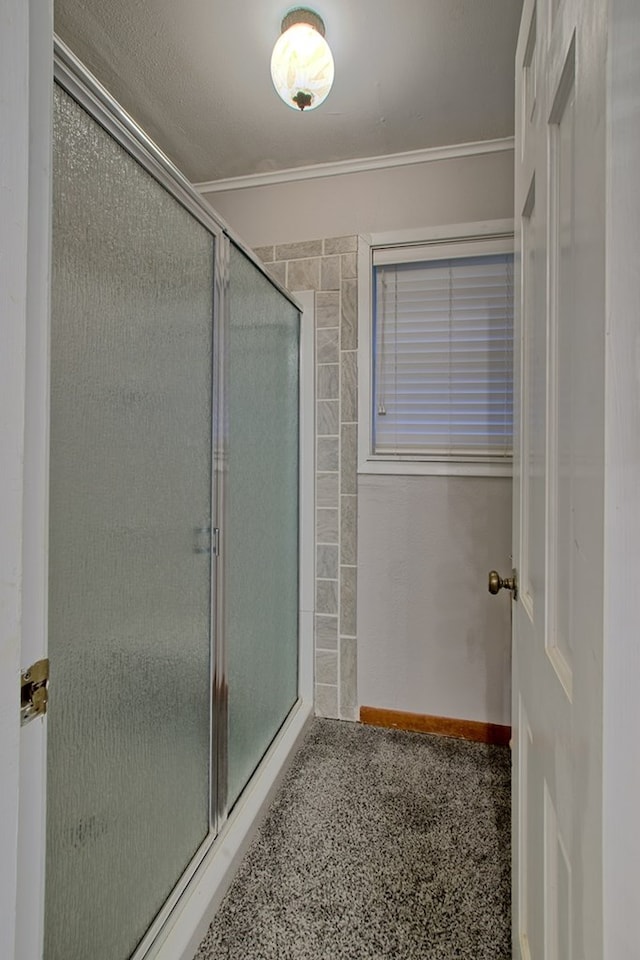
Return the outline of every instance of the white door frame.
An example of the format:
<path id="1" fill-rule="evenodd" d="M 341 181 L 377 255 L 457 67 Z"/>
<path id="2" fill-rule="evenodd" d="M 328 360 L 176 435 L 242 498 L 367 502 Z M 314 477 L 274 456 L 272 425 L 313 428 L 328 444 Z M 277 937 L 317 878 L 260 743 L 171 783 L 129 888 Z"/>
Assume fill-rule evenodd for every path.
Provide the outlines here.
<path id="1" fill-rule="evenodd" d="M 42 893 L 44 882 L 44 808 L 45 724 L 37 719 L 21 732 L 19 724 L 19 669 L 42 657 L 46 648 L 46 550 L 48 339 L 50 200 L 50 109 L 52 85 L 53 0 L 4 0 L 0 17 L 0 123 L 2 155 L 0 166 L 0 313 L 2 317 L 2 347 L 0 351 L 0 505 L 0 775 L 3 786 L 0 796 L 0 924 L 4 957 L 29 960 L 40 954 L 42 935 Z"/>

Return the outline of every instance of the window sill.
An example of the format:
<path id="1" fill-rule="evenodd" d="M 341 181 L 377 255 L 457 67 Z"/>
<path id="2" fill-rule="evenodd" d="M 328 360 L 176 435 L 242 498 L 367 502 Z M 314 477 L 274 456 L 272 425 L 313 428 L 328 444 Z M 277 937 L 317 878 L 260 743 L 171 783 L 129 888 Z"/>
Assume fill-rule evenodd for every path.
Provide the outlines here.
<path id="1" fill-rule="evenodd" d="M 436 476 L 485 477 L 512 477 L 513 473 L 512 463 L 452 462 L 390 459 L 380 458 L 369 458 L 358 463 L 358 475 Z"/>

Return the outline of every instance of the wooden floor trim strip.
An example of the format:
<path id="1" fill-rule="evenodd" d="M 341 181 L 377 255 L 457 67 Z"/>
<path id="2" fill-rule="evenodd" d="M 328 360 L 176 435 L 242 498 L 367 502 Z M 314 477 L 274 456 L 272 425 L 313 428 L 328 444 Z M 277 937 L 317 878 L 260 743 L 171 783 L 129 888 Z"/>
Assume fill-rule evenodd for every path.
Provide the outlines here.
<path id="1" fill-rule="evenodd" d="M 511 726 L 428 715 L 363 706 L 360 709 L 360 722 L 365 724 L 450 737 L 498 745 L 508 745 L 511 737 Z"/>

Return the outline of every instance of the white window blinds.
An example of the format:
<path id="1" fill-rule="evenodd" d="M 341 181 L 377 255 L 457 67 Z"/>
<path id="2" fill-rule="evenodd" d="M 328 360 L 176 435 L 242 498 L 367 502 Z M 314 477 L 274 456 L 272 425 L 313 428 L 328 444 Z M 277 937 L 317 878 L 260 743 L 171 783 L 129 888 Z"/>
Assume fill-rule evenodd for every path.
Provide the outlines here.
<path id="1" fill-rule="evenodd" d="M 379 455 L 416 456 L 434 460 L 503 460 L 512 454 L 513 366 L 513 254 L 496 254 L 465 258 L 379 265 L 374 267 L 374 334 L 373 453 Z"/>

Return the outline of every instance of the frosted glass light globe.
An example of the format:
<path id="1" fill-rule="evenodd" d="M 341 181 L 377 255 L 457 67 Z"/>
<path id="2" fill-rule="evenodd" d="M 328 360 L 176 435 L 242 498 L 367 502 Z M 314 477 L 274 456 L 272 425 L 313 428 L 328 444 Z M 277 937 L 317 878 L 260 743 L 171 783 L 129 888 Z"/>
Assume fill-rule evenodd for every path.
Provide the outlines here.
<path id="1" fill-rule="evenodd" d="M 334 63 L 330 48 L 322 35 L 308 23 L 296 23 L 280 35 L 274 47 L 271 60 L 271 75 L 276 90 L 285 103 L 294 109 L 305 110 L 313 110 L 324 102 L 330 91 L 334 78 Z"/>

